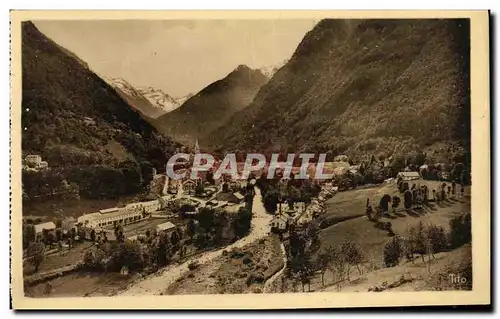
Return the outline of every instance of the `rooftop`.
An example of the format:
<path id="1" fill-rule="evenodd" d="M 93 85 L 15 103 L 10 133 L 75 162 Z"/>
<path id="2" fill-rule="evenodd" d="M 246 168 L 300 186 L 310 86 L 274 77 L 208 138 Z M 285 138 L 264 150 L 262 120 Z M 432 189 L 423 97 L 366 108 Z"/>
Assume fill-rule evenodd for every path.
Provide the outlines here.
<path id="1" fill-rule="evenodd" d="M 281 214 L 276 216 L 271 220 L 275 221 L 273 220 L 281 220 L 287 222 L 288 220 L 288 218 L 283 215 L 282 216 Z"/>
<path id="2" fill-rule="evenodd" d="M 52 222 L 46 222 L 44 223 L 38 224 L 33 227 L 35 227 L 35 231 L 36 233 L 40 233 L 44 230 L 43 229 L 51 230 L 56 228 L 56 225 Z"/>
<path id="3" fill-rule="evenodd" d="M 99 210 L 99 213 L 104 214 L 106 214 L 120 210 L 120 209 L 116 207 L 112 207 L 114 208 L 111 208 Z"/>
<path id="4" fill-rule="evenodd" d="M 399 171 L 398 176 L 400 176 L 404 179 L 419 179 L 420 177 L 420 176 L 419 172 L 400 172 Z"/>
<path id="5" fill-rule="evenodd" d="M 245 198 L 244 197 L 240 192 L 236 192 L 232 194 L 236 197 L 236 198 L 240 200 Z"/>
<path id="6" fill-rule="evenodd" d="M 167 223 L 164 223 L 157 225 L 157 230 L 160 231 L 168 230 L 176 227 L 175 226 L 174 224 L 170 222 L 165 222 Z"/>

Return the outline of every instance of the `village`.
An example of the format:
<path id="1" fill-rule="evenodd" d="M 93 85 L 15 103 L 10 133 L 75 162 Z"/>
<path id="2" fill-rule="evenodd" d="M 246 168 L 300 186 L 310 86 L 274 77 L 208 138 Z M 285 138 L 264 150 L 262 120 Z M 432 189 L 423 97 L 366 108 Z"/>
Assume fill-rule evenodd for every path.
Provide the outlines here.
<path id="1" fill-rule="evenodd" d="M 284 176 L 281 169 L 271 184 L 266 178 L 264 170 L 255 172 L 246 180 L 234 180 L 226 174 L 216 181 L 209 173 L 200 174 L 193 180 L 189 174 L 183 179 L 170 179 L 165 168 L 165 174 L 152 171 L 153 178 L 148 189 L 157 199 L 140 202 L 132 202 L 119 206 L 82 214 L 76 218 L 70 217 L 36 224 L 31 220 L 25 220 L 24 244 L 25 284 L 39 288 L 30 289 L 37 295 L 51 295 L 52 280 L 81 269 L 103 269 L 107 272 L 113 269 L 127 278 L 129 272 L 136 273 L 147 268 L 145 259 L 153 258 L 154 267 L 146 271 L 154 273 L 163 265 L 195 259 L 211 249 L 221 252 L 225 246 L 241 243 L 250 244 L 258 238 L 276 238 L 288 247 L 294 239 L 292 234 L 309 233 L 312 225 L 327 225 L 363 216 L 374 222 L 376 226 L 394 236 L 391 219 L 396 218 L 399 203 L 404 201 L 404 211 L 421 208 L 424 203 L 464 198 L 464 186 L 459 187 L 454 181 L 446 187 L 450 173 L 441 172 L 436 175 L 444 184 L 433 182 L 438 190 L 427 187 L 423 175 L 427 173 L 428 165 L 424 164 L 413 170 L 408 166 L 394 177 L 381 181 L 382 188 L 392 190 L 367 199 L 365 208 L 349 213 L 347 217 L 335 216 L 333 223 L 328 212 L 329 200 L 338 193 L 362 187 L 357 179 L 364 164 L 351 166 L 346 155 L 342 155 L 324 165 L 335 174 L 332 180 L 315 181 L 297 195 L 290 195 L 290 189 L 296 189 L 293 181 Z M 137 243 L 151 250 L 167 247 L 160 255 L 151 251 L 152 256 L 141 256 L 139 264 L 122 259 L 132 252 L 116 258 L 119 243 Z M 181 167 L 176 169 L 177 173 L 189 170 L 189 163 L 182 163 Z M 40 166 L 37 156 L 29 155 L 25 162 L 35 161 Z M 300 167 L 293 167 L 292 174 L 299 173 Z M 196 143 L 193 155 L 201 151 Z M 273 197 L 273 187 L 281 194 Z M 254 226 L 259 217 L 259 230 Z M 110 260 L 118 258 L 112 266 Z M 401 193 L 402 200 L 394 193 Z M 238 163 L 240 173 L 243 164 Z M 198 264 L 193 261 L 188 266 Z M 48 169 L 44 163 L 42 169 Z M 148 253 L 141 249 L 143 255 Z M 258 231 L 258 236 L 252 239 Z"/>

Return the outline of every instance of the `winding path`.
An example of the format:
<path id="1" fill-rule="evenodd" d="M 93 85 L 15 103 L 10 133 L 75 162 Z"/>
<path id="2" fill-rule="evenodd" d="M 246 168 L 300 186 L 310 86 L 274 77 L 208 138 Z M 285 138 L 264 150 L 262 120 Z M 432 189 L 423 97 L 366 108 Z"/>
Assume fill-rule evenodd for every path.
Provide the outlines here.
<path id="1" fill-rule="evenodd" d="M 239 248 L 249 244 L 268 235 L 270 231 L 270 222 L 273 216 L 268 214 L 263 206 L 261 193 L 259 188 L 255 187 L 255 195 L 253 199 L 253 210 L 252 227 L 250 233 L 245 237 L 228 246 L 221 248 L 217 250 L 204 253 L 192 257 L 181 264 L 177 264 L 168 266 L 162 270 L 142 280 L 131 285 L 124 291 L 118 294 L 126 296 L 151 295 L 160 295 L 168 286 L 172 284 L 185 273 L 189 271 L 188 266 L 192 261 L 196 261 L 201 264 L 208 262 L 220 256 L 224 250 L 229 250 L 233 248 Z"/>

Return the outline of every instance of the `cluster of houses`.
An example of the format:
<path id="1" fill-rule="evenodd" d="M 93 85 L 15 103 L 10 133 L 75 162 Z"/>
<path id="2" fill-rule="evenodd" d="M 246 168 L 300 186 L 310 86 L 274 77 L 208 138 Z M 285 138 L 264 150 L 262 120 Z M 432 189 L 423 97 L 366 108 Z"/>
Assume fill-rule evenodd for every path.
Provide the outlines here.
<path id="1" fill-rule="evenodd" d="M 28 171 L 39 171 L 48 169 L 48 163 L 47 161 L 43 161 L 41 156 L 36 154 L 30 154 L 25 157 L 23 165 L 23 170 Z"/>
<path id="2" fill-rule="evenodd" d="M 48 221 L 50 222 L 44 222 L 34 225 L 35 233 L 37 236 L 40 235 L 45 231 L 49 231 L 50 232 L 55 231 L 57 227 L 55 223 L 52 221 Z M 61 229 L 63 234 L 64 234 L 68 233 L 71 229 L 76 227 L 77 221 L 73 217 L 69 217 L 62 220 L 61 225 Z"/>
<path id="3" fill-rule="evenodd" d="M 296 225 L 300 226 L 326 212 L 326 209 L 324 203 L 338 191 L 338 187 L 333 186 L 331 183 L 325 183 L 317 197 L 312 199 L 308 205 L 303 202 L 296 202 L 291 205 L 285 202 L 278 207 L 278 210 L 274 218 L 272 219 L 270 224 L 272 232 L 281 233 L 287 231 L 291 225 Z"/>

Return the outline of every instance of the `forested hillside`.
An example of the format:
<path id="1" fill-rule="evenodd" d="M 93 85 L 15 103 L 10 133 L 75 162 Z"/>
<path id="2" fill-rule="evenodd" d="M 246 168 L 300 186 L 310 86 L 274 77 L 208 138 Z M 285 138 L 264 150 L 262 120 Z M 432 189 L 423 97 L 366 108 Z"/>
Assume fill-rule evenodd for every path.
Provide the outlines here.
<path id="1" fill-rule="evenodd" d="M 113 197 L 138 192 L 151 178 L 152 167 L 161 168 L 175 148 L 172 142 L 159 134 L 106 83 L 89 69 L 86 64 L 42 34 L 31 22 L 25 22 L 22 26 L 22 144 L 23 159 L 27 154 L 39 154 L 49 165 L 49 171 L 23 172 L 24 198 L 30 200 L 63 192 L 69 183 L 72 188 L 77 187 L 81 196 L 96 198 Z"/>
<path id="2" fill-rule="evenodd" d="M 432 150 L 431 153 L 468 153 L 470 137 L 469 21 L 463 20 L 322 20 L 307 33 L 289 61 L 260 90 L 251 104 L 236 114 L 223 126 L 201 142 L 228 150 L 260 151 L 269 149 L 298 151 L 303 150 L 336 154 L 347 154 L 354 158 L 367 154 L 379 156 L 390 156 L 397 150 Z"/>

